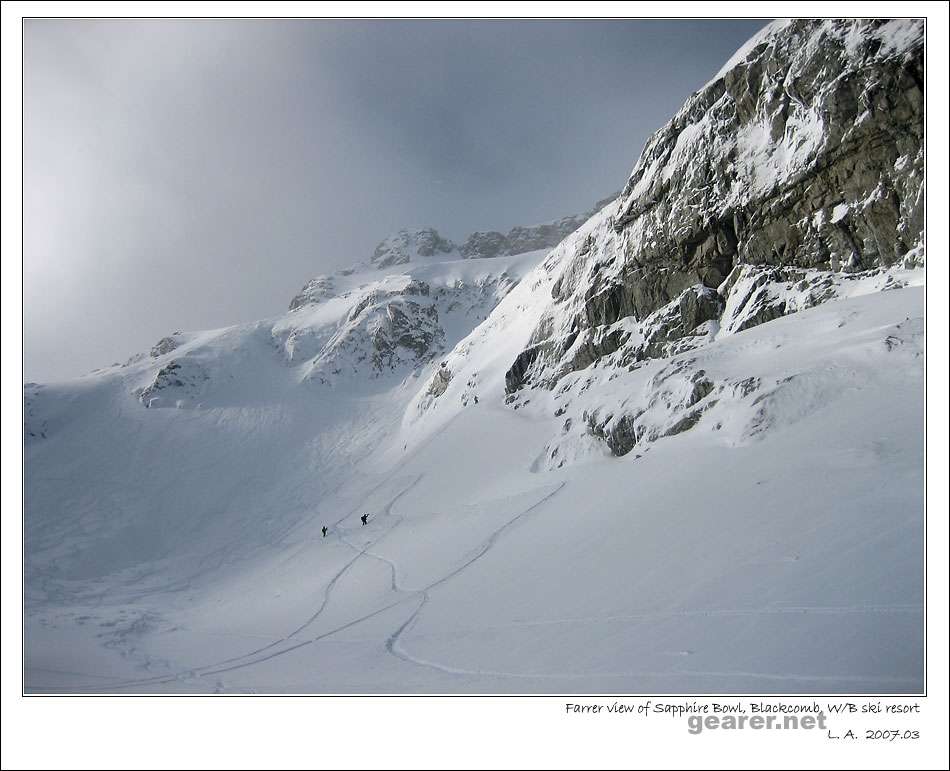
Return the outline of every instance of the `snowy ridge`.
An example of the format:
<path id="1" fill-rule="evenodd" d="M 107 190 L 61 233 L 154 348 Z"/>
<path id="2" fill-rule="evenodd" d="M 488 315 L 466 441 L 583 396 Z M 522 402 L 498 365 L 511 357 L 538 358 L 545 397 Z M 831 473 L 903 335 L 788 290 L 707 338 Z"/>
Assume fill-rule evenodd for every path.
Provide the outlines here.
<path id="1" fill-rule="evenodd" d="M 617 198 L 615 194 L 596 203 L 591 211 L 584 214 L 568 216 L 536 225 L 512 227 L 507 233 L 496 231 L 475 231 L 459 244 L 443 237 L 433 228 L 403 229 L 391 235 L 378 244 L 370 259 L 338 273 L 344 276 L 373 269 L 386 270 L 397 266 L 436 263 L 459 259 L 482 259 L 518 255 L 552 248 L 586 221 L 592 215 Z M 320 300 L 333 285 L 333 277 L 321 276 L 310 281 L 291 304 L 291 309 L 311 299 Z"/>

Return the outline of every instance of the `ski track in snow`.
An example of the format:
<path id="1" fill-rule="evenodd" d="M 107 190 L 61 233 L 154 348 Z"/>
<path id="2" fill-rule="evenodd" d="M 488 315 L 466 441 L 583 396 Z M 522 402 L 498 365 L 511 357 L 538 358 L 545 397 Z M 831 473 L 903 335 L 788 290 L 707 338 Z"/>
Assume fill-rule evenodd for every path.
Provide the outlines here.
<path id="1" fill-rule="evenodd" d="M 385 641 L 386 650 L 399 659 L 414 664 L 421 663 L 397 647 L 400 635 L 418 620 L 420 612 L 430 598 L 429 591 L 452 579 L 486 554 L 502 534 L 529 513 L 543 505 L 565 486 L 567 482 L 561 482 L 555 489 L 495 530 L 478 548 L 475 554 L 461 565 L 421 589 L 406 589 L 399 586 L 397 577 L 398 566 L 390 560 L 368 550 L 403 522 L 403 517 L 361 549 L 345 537 L 345 531 L 340 533 L 341 541 L 358 553 L 331 578 L 325 589 L 323 600 L 315 613 L 295 630 L 282 638 L 248 653 L 172 674 L 134 680 L 128 680 L 103 686 L 73 686 L 70 690 L 118 690 L 149 685 L 159 685 L 212 676 L 252 666 L 292 652 L 302 647 L 315 643 L 353 627 L 399 605 L 416 596 L 422 596 L 420 604 L 404 623 Z M 364 556 L 384 562 L 391 568 L 391 590 L 408 596 L 368 613 L 326 632 L 265 655 L 260 655 L 282 644 L 291 642 L 295 636 L 313 624 L 326 608 L 334 589 L 354 564 Z M 384 516 L 393 516 L 392 510 L 396 502 L 420 482 L 424 475 L 419 473 L 410 484 L 390 499 L 384 509 Z M 334 523 L 335 528 L 361 507 L 356 507 Z M 36 691 L 57 691 L 62 689 L 51 687 L 36 687 Z M 384 480 L 373 492 L 388 480 Z"/>
<path id="2" fill-rule="evenodd" d="M 428 591 L 455 576 L 485 554 L 501 534 L 523 516 L 544 503 L 560 491 L 567 482 L 562 482 L 554 491 L 495 531 L 475 556 L 456 570 L 423 589 L 423 599 L 411 615 L 386 641 L 386 650 L 401 660 L 454 676 L 514 678 L 533 680 L 656 677 L 697 676 L 720 677 L 745 677 L 778 681 L 877 683 L 898 685 L 910 683 L 911 679 L 884 677 L 802 675 L 729 671 L 723 672 L 689 670 L 576 673 L 530 673 L 480 669 L 470 669 L 446 664 L 412 654 L 406 648 L 402 639 L 416 624 L 430 598 Z M 570 624 L 600 624 L 616 620 L 628 620 L 694 617 L 742 617 L 763 615 L 818 614 L 910 613 L 923 614 L 923 607 L 914 605 L 883 605 L 861 607 L 795 606 L 740 609 L 674 610 L 592 617 L 553 619 L 531 622 L 521 622 L 479 627 L 479 630 Z"/>
<path id="3" fill-rule="evenodd" d="M 741 671 L 667 670 L 658 671 L 534 673 L 516 672 L 486 669 L 470 669 L 451 665 L 409 654 L 405 649 L 395 650 L 395 644 L 402 634 L 411 630 L 428 598 L 426 597 L 417 610 L 387 642 L 387 650 L 402 659 L 446 674 L 467 677 L 490 677 L 538 680 L 618 678 L 683 677 L 744 677 L 774 681 L 827 683 L 832 682 L 891 685 L 912 685 L 915 681 L 910 678 L 879 676 L 847 675 L 783 674 Z M 779 608 L 664 611 L 596 617 L 554 619 L 531 622 L 519 622 L 481 627 L 479 631 L 496 629 L 575 624 L 601 624 L 615 620 L 647 620 L 688 617 L 744 617 L 779 614 L 809 614 L 846 615 L 870 613 L 902 613 L 923 615 L 923 607 L 896 605 L 892 606 L 847 607 L 797 607 Z M 672 652 L 679 655 L 689 655 L 685 652 Z"/>
<path id="4" fill-rule="evenodd" d="M 268 644 L 244 654 L 207 664 L 182 670 L 177 673 L 123 681 L 109 685 L 108 690 L 163 684 L 228 671 L 239 667 L 229 667 L 223 670 L 209 670 L 256 656 L 289 641 L 295 636 L 314 623 L 328 605 L 331 592 L 337 583 L 366 551 L 362 550 L 333 576 L 325 588 L 323 599 L 318 609 L 302 624 L 288 634 Z M 199 570 L 199 572 L 178 584 L 157 589 L 144 589 L 133 595 L 122 596 L 122 601 L 126 604 L 157 593 L 171 593 L 190 590 L 195 579 L 212 569 Z M 398 466 L 362 496 L 360 503 L 350 509 L 332 524 L 334 529 L 365 507 L 367 501 L 379 490 L 394 480 L 402 469 Z M 300 647 L 346 629 L 355 624 L 368 619 L 398 604 L 397 602 L 318 637 L 298 644 L 239 666 L 248 666 L 294 650 Z M 106 690 L 105 686 L 72 686 L 68 689 L 57 686 L 34 686 L 32 690 L 43 692 Z M 412 482 L 388 501 L 383 510 L 384 516 L 390 516 L 395 503 L 423 478 L 424 474 L 418 474 Z M 459 415 L 455 415 L 437 432 L 413 451 L 417 454 L 444 433 Z M 94 607 L 101 607 L 109 591 L 105 589 L 94 597 Z M 206 555 L 199 565 L 200 569 L 212 555 Z M 341 533 L 341 542 L 353 548 Z M 88 673 L 84 676 L 96 678 L 105 676 Z M 302 523 L 296 523 L 288 532 L 298 528 Z M 392 565 L 394 587 L 396 565 Z M 346 483 L 342 483 L 335 488 L 338 492 Z M 380 535 L 377 541 L 386 535 L 387 531 Z M 156 569 L 144 575 L 160 572 Z M 137 576 L 135 582 L 139 582 L 143 576 Z M 378 555 L 368 555 L 380 559 Z"/>
<path id="5" fill-rule="evenodd" d="M 440 585 L 452 579 L 486 554 L 504 532 L 513 526 L 526 515 L 544 504 L 562 490 L 567 483 L 562 481 L 554 490 L 494 531 L 470 559 L 449 573 L 422 589 L 422 600 L 417 608 L 403 624 L 387 639 L 385 646 L 387 651 L 401 660 L 419 665 L 448 671 L 440 666 L 429 663 L 415 657 L 406 651 L 404 646 L 400 645 L 400 638 L 416 624 L 423 609 L 430 599 L 430 591 Z"/>
<path id="6" fill-rule="evenodd" d="M 259 655 L 289 641 L 315 622 L 328 605 L 333 589 L 360 557 L 366 555 L 366 549 L 361 550 L 351 544 L 341 532 L 341 541 L 358 552 L 352 559 L 347 562 L 331 579 L 326 586 L 321 604 L 310 617 L 290 633 L 264 646 L 243 654 L 185 670 L 173 675 L 158 676 L 111 684 L 110 689 L 130 688 L 145 685 L 155 685 L 177 681 L 187 677 L 202 677 L 238 668 L 238 666 L 215 669 L 224 665 L 233 663 Z M 328 635 L 322 635 L 316 638 L 304 641 L 270 655 L 239 665 L 246 666 L 268 660 L 274 656 L 290 652 L 304 645 L 314 642 Z M 409 485 L 394 496 L 383 509 L 388 516 L 397 500 L 411 490 L 424 477 L 420 473 Z M 367 619 L 393 606 L 392 605 L 331 631 L 329 635 L 343 630 L 354 624 Z M 332 527 L 336 528 L 344 521 L 355 514 L 362 506 L 355 506 L 335 522 Z M 380 488 L 393 479 L 392 474 L 370 490 L 362 504 Z M 389 528 L 365 548 L 367 548 L 385 536 L 393 528 Z M 40 690 L 60 690 L 51 686 Z M 75 689 L 83 689 L 81 685 Z"/>

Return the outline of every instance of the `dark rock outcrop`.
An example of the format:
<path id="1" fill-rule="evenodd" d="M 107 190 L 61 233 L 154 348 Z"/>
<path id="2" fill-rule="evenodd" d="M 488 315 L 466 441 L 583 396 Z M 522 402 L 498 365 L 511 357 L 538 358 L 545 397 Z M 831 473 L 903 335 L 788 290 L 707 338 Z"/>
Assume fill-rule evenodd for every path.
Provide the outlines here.
<path id="1" fill-rule="evenodd" d="M 834 297 L 832 276 L 921 261 L 923 237 L 923 22 L 919 20 L 798 20 L 773 22 L 743 48 L 708 85 L 690 97 L 677 115 L 648 141 L 618 201 L 601 211 L 601 224 L 565 246 L 551 300 L 523 353 L 514 361 L 506 381 L 509 391 L 526 386 L 553 386 L 563 374 L 590 365 L 626 346 L 624 361 L 669 355 L 671 342 L 687 338 L 706 321 L 713 325 L 726 311 L 723 327 L 730 334 Z M 794 287 L 805 298 L 790 305 L 779 286 Z M 621 323 L 639 325 L 639 334 L 614 334 Z M 614 344 L 595 346 L 597 340 L 611 340 Z"/>
<path id="2" fill-rule="evenodd" d="M 505 234 L 497 231 L 477 232 L 471 234 L 459 247 L 459 252 L 464 259 L 487 258 L 520 254 L 536 250 L 553 248 L 606 205 L 616 199 L 616 194 L 596 203 L 592 210 L 583 214 L 565 217 L 558 220 L 533 226 L 522 226 L 514 227 Z"/>
<path id="3" fill-rule="evenodd" d="M 291 311 L 309 304 L 313 304 L 334 296 L 334 292 L 335 288 L 333 278 L 329 276 L 317 276 L 309 281 L 292 300 L 289 307 Z"/>
<path id="4" fill-rule="evenodd" d="M 156 343 L 150 350 L 150 356 L 153 358 L 157 358 L 173 351 L 180 346 L 180 341 L 176 335 L 172 335 L 163 338 Z"/>
<path id="5" fill-rule="evenodd" d="M 150 384 L 144 388 L 134 392 L 145 407 L 162 407 L 181 406 L 183 402 L 190 402 L 198 395 L 209 377 L 203 366 L 189 358 L 169 362 L 158 370 Z"/>
<path id="6" fill-rule="evenodd" d="M 449 255 L 455 251 L 456 247 L 450 240 L 443 238 L 434 228 L 425 228 L 414 231 L 402 230 L 381 242 L 375 249 L 370 263 L 378 269 L 387 268 L 411 262 L 414 256 L 431 257 L 442 254 Z"/>

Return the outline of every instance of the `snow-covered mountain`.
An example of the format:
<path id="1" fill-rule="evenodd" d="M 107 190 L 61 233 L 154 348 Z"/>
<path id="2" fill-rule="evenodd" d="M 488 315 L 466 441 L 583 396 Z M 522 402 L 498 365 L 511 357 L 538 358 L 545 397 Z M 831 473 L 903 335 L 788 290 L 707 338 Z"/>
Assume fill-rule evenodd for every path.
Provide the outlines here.
<path id="1" fill-rule="evenodd" d="M 399 265 L 429 260 L 443 261 L 447 259 L 482 259 L 503 256 L 512 256 L 554 247 L 605 206 L 615 200 L 617 193 L 596 203 L 592 210 L 584 214 L 563 217 L 557 220 L 537 225 L 515 227 L 504 233 L 497 231 L 477 231 L 471 234 L 459 245 L 442 237 L 435 229 L 430 227 L 413 230 L 404 229 L 382 241 L 376 248 L 370 260 L 357 267 L 386 269 Z"/>
<path id="2" fill-rule="evenodd" d="M 310 279 L 283 315 L 251 324 L 163 338 L 147 353 L 72 382 L 26 385 L 26 685 L 36 691 L 917 692 L 923 688 L 923 23 L 912 20 L 797 21 L 772 23 L 748 43 L 649 140 L 619 197 L 601 202 L 592 213 L 504 233 L 476 233 L 457 245 L 430 228 L 397 232 L 352 269 Z"/>
<path id="3" fill-rule="evenodd" d="M 534 276 L 534 291 L 520 302 L 537 314 L 530 335 L 505 372 L 506 403 L 515 409 L 541 401 L 563 419 L 562 434 L 550 441 L 541 465 L 560 467 L 597 437 L 616 455 L 696 426 L 701 421 L 723 427 L 717 418 L 735 399 L 760 402 L 773 385 L 741 377 L 739 382 L 713 382 L 703 368 L 702 356 L 679 356 L 771 320 L 827 302 L 917 282 L 915 268 L 923 264 L 922 24 L 911 20 L 814 23 L 802 20 L 772 23 L 756 36 L 648 142 L 618 201 L 610 203 L 550 253 Z M 497 335 L 486 324 L 466 347 L 453 352 L 436 376 L 440 383 L 457 371 L 464 380 L 481 364 L 471 350 L 479 344 L 495 347 Z M 426 395 L 416 401 L 420 413 L 433 409 L 434 401 Z M 658 370 L 659 377 L 640 382 L 645 372 Z"/>

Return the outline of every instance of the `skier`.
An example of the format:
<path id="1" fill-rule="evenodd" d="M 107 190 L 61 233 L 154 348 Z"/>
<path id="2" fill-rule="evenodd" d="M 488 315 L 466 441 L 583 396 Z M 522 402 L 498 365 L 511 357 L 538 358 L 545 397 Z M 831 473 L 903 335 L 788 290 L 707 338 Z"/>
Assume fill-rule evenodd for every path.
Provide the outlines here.
<path id="1" fill-rule="evenodd" d="M 368 514 L 364 514 L 360 517 L 362 525 L 365 526 L 367 523 L 368 518 Z"/>
<path id="2" fill-rule="evenodd" d="M 327 537 L 328 529 L 326 526 L 323 526 L 322 529 L 322 534 L 325 539 Z"/>

